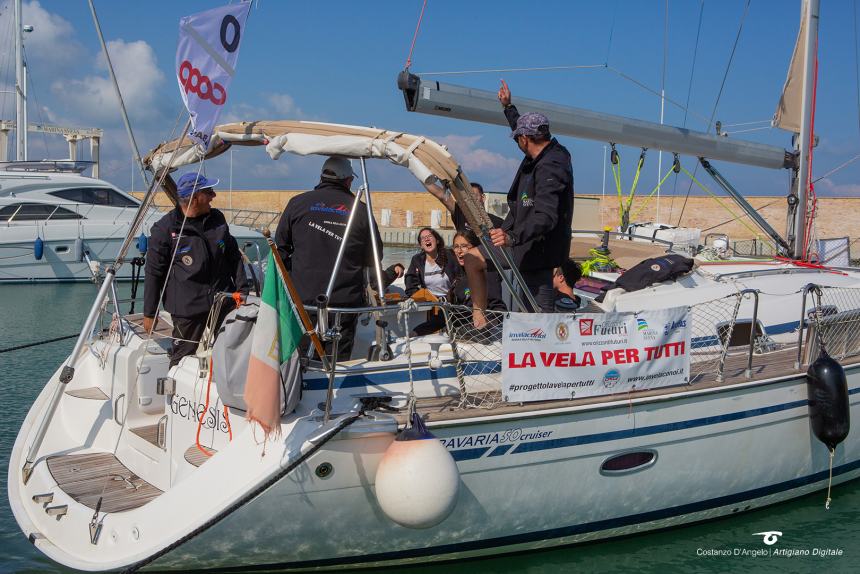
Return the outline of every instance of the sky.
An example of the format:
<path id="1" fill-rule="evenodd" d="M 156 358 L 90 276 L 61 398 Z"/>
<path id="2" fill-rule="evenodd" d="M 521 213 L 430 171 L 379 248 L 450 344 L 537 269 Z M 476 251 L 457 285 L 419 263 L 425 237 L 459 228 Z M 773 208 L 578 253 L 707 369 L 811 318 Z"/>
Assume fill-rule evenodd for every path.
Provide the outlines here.
<path id="1" fill-rule="evenodd" d="M 427 76 L 450 83 L 495 91 L 503 77 L 516 97 L 521 96 L 656 122 L 660 121 L 660 88 L 666 86 L 665 123 L 707 132 L 709 117 L 720 120 L 729 137 L 791 147 L 791 134 L 768 126 L 782 89 L 799 24 L 800 1 L 780 0 L 637 0 L 512 2 L 496 1 L 428 0 L 410 65 L 414 73 L 606 64 L 610 67 L 556 71 L 515 71 Z M 243 37 L 236 73 L 221 121 L 299 119 L 372 126 L 424 135 L 447 145 L 472 181 L 481 181 L 489 191 L 506 192 L 521 157 L 506 128 L 407 112 L 395 79 L 404 67 L 423 0 L 301 2 L 290 0 L 255 0 Z M 131 151 L 88 7 L 85 0 L 25 0 L 23 22 L 35 28 L 24 37 L 30 75 L 30 121 L 105 129 L 101 150 L 102 177 L 124 189 L 141 189 L 140 174 L 134 174 Z M 95 4 L 141 153 L 168 139 L 185 119 L 174 67 L 179 17 L 229 3 L 203 0 L 167 1 L 96 0 Z M 856 35 L 857 0 L 835 1 L 822 1 L 816 123 L 819 139 L 813 171 L 817 178 L 860 153 Z M 222 156 L 207 163 L 206 172 L 234 189 L 302 189 L 314 186 L 322 159 L 290 156 L 272 162 L 261 148 L 241 148 Z M 617 193 L 604 163 L 605 142 L 559 138 L 572 151 L 577 194 Z M 714 163 L 746 195 L 784 195 L 788 189 L 788 172 Z M 5 92 L 14 81 L 11 0 L 0 0 L 0 84 Z M 369 162 L 372 190 L 418 190 L 421 186 L 404 170 L 383 162 Z M 816 183 L 819 195 L 860 196 L 860 161 Z M 61 138 L 30 133 L 30 158 L 65 157 L 67 147 Z M 620 148 L 623 192 L 630 189 L 639 149 Z M 646 194 L 657 184 L 657 151 L 648 153 L 638 190 Z M 661 201 L 674 201 L 688 192 L 689 178 L 671 176 L 661 191 Z M 14 118 L 14 98 L 0 93 L 0 117 Z M 682 157 L 682 164 L 692 171 L 695 158 Z M 739 29 L 737 49 L 725 74 Z M 717 187 L 699 170 L 704 185 Z M 664 173 L 672 156 L 663 154 Z"/>

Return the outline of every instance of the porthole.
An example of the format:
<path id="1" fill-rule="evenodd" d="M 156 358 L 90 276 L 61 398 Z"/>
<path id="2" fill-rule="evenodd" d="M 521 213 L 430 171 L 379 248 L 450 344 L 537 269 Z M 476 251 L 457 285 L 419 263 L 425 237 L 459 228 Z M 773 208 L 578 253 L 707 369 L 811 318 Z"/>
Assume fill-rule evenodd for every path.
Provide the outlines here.
<path id="1" fill-rule="evenodd" d="M 653 450 L 643 450 L 626 452 L 614 455 L 606 459 L 602 464 L 600 468 L 601 475 L 609 476 L 615 476 L 634 473 L 648 468 L 654 465 L 657 459 L 657 453 Z"/>
<path id="2" fill-rule="evenodd" d="M 316 476 L 324 479 L 330 477 L 333 472 L 333 467 L 331 463 L 326 462 L 321 464 L 316 468 L 315 472 Z"/>
<path id="3" fill-rule="evenodd" d="M 69 252 L 69 246 L 65 245 L 60 245 L 62 246 L 56 246 L 55 248 L 55 252 L 59 254 L 64 254 Z"/>

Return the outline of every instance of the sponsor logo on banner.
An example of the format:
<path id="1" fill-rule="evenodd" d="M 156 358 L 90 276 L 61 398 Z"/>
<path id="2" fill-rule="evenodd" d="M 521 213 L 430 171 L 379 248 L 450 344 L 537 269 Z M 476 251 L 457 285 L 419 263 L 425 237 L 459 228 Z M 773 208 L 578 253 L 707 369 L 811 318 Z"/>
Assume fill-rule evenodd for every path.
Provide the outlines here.
<path id="1" fill-rule="evenodd" d="M 579 329 L 580 335 L 585 336 L 589 336 L 593 334 L 593 323 L 594 323 L 592 319 L 579 319 Z"/>
<path id="2" fill-rule="evenodd" d="M 685 384 L 689 379 L 691 325 L 688 306 L 632 313 L 582 314 L 575 319 L 575 323 L 560 321 L 558 314 L 535 314 L 513 313 L 506 315 L 503 329 L 501 370 L 503 397 L 512 402 L 550 400 L 603 395 Z"/>
<path id="3" fill-rule="evenodd" d="M 511 333 L 509 336 L 512 341 L 538 341 L 542 340 L 546 338 L 546 334 L 543 330 L 539 328 L 526 332 Z"/>
<path id="4" fill-rule="evenodd" d="M 607 388 L 612 388 L 620 379 L 620 375 L 619 371 L 615 369 L 610 369 L 612 370 L 607 371 L 603 377 L 603 385 Z"/>
<path id="5" fill-rule="evenodd" d="M 665 324 L 663 331 L 664 335 L 669 335 L 677 330 L 681 328 L 685 328 L 687 324 L 686 320 L 682 320 L 676 321 L 671 321 Z"/>

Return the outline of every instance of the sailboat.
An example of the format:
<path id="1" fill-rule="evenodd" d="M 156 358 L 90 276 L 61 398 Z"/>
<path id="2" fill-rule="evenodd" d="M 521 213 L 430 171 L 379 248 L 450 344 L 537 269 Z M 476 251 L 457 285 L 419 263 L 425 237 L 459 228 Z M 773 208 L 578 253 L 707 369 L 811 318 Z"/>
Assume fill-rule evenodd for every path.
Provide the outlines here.
<path id="1" fill-rule="evenodd" d="M 280 438 L 265 442 L 260 428 L 246 421 L 240 381 L 219 370 L 219 337 L 169 370 L 163 339 L 145 334 L 140 315 L 113 315 L 111 330 L 95 329 L 113 277 L 108 274 L 72 353 L 47 383 L 24 420 L 11 455 L 7 490 L 16 521 L 35 547 L 60 564 L 83 570 L 312 569 L 383 566 L 484 556 L 604 539 L 731 515 L 818 491 L 860 477 L 860 443 L 847 430 L 848 419 L 860 416 L 860 271 L 797 265 L 793 261 L 700 263 L 690 275 L 635 291 L 612 291 L 603 303 L 590 302 L 587 314 L 555 317 L 552 332 L 530 331 L 519 338 L 561 343 L 577 332 L 605 327 L 674 310 L 690 320 L 652 328 L 637 322 L 636 331 L 687 332 L 689 366 L 663 386 L 636 385 L 607 370 L 595 393 L 526 403 L 507 399 L 511 362 L 499 337 L 478 337 L 453 306 L 443 305 L 448 327 L 442 334 L 412 337 L 409 329 L 429 305 L 411 302 L 327 311 L 336 318 L 318 333 L 325 338 L 345 314 L 360 315 L 353 356 L 344 361 L 309 361 L 301 378 L 301 400 L 280 419 Z M 454 156 L 431 139 L 399 131 L 313 122 L 277 120 L 218 125 L 206 152 L 180 139 L 161 145 L 146 157 L 148 167 L 168 179 L 165 170 L 216 157 L 230 147 L 263 148 L 274 159 L 285 153 L 347 156 L 362 162 L 379 159 L 404 167 L 422 183 L 446 182 L 474 228 L 486 231 L 490 220 L 469 193 L 469 180 Z M 454 464 L 453 480 L 445 464 L 424 466 L 424 473 L 392 485 L 390 468 L 412 468 L 402 443 L 423 426 L 425 444 L 442 446 Z M 483 95 L 418 84 L 415 93 L 406 99 L 446 96 L 466 106 Z M 739 142 L 722 142 L 709 153 L 744 157 L 749 148 Z M 362 168 L 363 186 L 352 209 L 371 209 L 370 182 Z M 446 496 L 428 496 L 414 484 L 449 484 Z M 500 313 L 492 319 L 508 326 L 530 314 Z M 808 3 L 808 29 L 816 29 L 818 1 Z M 254 313 L 252 304 L 235 312 L 249 325 Z M 505 279 L 516 289 L 519 277 Z"/>

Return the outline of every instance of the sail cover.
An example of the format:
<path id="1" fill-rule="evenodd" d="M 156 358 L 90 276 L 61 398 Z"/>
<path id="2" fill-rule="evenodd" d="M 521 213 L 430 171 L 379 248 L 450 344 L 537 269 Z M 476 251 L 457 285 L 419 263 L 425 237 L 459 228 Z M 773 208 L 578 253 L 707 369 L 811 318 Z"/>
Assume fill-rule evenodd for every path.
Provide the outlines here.
<path id="1" fill-rule="evenodd" d="M 799 134 L 803 109 L 802 105 L 803 91 L 802 79 L 805 66 L 806 42 L 806 24 L 807 0 L 803 0 L 801 8 L 801 22 L 790 64 L 787 77 L 772 123 L 773 127 Z"/>
<path id="2" fill-rule="evenodd" d="M 266 151 L 273 160 L 278 158 L 285 152 L 301 155 L 340 155 L 352 158 L 383 159 L 406 168 L 423 184 L 441 182 L 449 188 L 473 229 L 491 228 L 492 224 L 483 207 L 475 199 L 470 190 L 470 183 L 454 158 L 443 146 L 426 137 L 375 128 L 316 122 L 278 120 L 270 121 L 238 122 L 216 126 L 208 149 L 204 151 L 187 138 L 181 138 L 161 144 L 149 153 L 144 160 L 145 167 L 156 174 L 167 168 L 171 170 L 220 155 L 233 146 L 265 146 Z"/>

